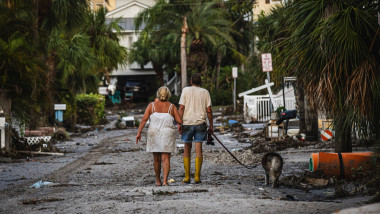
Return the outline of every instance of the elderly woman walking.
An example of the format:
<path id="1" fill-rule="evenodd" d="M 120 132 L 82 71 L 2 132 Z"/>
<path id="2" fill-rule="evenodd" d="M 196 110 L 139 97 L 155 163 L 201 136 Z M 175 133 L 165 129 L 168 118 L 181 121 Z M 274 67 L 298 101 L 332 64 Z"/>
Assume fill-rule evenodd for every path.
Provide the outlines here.
<path id="1" fill-rule="evenodd" d="M 171 153 L 176 151 L 176 140 L 177 130 L 174 121 L 182 125 L 182 120 L 175 105 L 167 101 L 171 95 L 171 93 L 167 87 L 163 86 L 158 89 L 157 94 L 158 101 L 150 103 L 146 109 L 138 130 L 136 138 L 136 145 L 141 139 L 141 133 L 148 119 L 150 120 L 149 128 L 147 132 L 147 152 L 152 152 L 154 161 L 154 169 L 156 176 L 156 185 L 159 186 L 163 185 L 166 186 L 168 185 L 167 181 L 170 170 L 170 161 Z M 163 183 L 161 183 L 161 162 L 163 166 Z"/>

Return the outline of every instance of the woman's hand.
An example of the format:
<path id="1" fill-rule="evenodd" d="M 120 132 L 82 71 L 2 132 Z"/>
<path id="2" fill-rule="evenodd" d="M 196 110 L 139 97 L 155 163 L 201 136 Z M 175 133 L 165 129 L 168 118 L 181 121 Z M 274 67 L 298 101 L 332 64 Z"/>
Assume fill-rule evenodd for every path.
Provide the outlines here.
<path id="1" fill-rule="evenodd" d="M 178 132 L 181 136 L 183 132 L 182 129 L 182 125 L 181 124 L 177 124 Z"/>
<path id="2" fill-rule="evenodd" d="M 137 145 L 140 140 L 141 142 L 141 134 L 139 133 L 137 133 L 136 139 L 136 143 Z"/>

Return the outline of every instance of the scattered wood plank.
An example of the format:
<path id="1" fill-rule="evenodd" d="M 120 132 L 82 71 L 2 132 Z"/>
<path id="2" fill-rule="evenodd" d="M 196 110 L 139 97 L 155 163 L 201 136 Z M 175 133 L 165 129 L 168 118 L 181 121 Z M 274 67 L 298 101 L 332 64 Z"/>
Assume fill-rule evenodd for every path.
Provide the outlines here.
<path id="1" fill-rule="evenodd" d="M 18 151 L 16 152 L 29 154 L 40 155 L 48 155 L 63 156 L 66 154 L 64 153 L 48 152 L 44 152 L 28 151 Z"/>

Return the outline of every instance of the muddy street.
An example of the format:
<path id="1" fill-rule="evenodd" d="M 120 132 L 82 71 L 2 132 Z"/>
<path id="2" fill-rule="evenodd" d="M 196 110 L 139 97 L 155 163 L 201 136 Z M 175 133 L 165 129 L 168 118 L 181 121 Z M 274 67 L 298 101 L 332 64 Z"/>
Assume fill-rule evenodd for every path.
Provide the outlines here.
<path id="1" fill-rule="evenodd" d="M 185 185 L 181 182 L 184 175 L 182 163 L 181 148 L 171 157 L 170 187 L 156 187 L 151 154 L 145 152 L 145 143 L 136 145 L 134 141 L 136 129 L 126 129 L 126 130 L 96 131 L 75 137 L 69 142 L 61 142 L 61 146 L 70 152 L 63 156 L 31 157 L 28 163 L 24 160 L 12 161 L 4 159 L 0 165 L 2 183 L 1 188 L 0 213 L 148 213 L 266 213 L 330 213 L 345 208 L 359 206 L 370 197 L 363 196 L 335 199 L 328 199 L 334 192 L 333 188 L 318 189 L 307 191 L 287 187 L 283 185 L 275 189 L 264 185 L 264 172 L 261 166 L 251 169 L 247 169 L 230 160 L 221 146 L 204 145 L 204 164 L 202 170 L 202 184 L 193 184 Z M 311 150 L 304 149 L 300 151 L 291 149 L 280 152 L 285 162 L 282 178 L 296 171 L 308 170 L 307 160 Z M 249 163 L 259 163 L 262 154 L 246 155 L 243 150 L 234 153 L 242 153 L 238 158 L 248 159 Z M 28 188 L 39 180 L 52 182 L 51 184 L 37 188 Z M 219 134 L 220 138 L 227 142 L 227 147 L 234 148 L 236 142 L 229 141 Z M 194 166 L 194 159 L 190 165 Z"/>

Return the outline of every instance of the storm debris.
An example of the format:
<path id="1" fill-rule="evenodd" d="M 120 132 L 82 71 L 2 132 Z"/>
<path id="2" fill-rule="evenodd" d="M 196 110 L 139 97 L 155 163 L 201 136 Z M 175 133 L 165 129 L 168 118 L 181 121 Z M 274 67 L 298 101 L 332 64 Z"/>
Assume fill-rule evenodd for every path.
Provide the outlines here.
<path id="1" fill-rule="evenodd" d="M 46 202 L 51 202 L 62 201 L 65 199 L 55 198 L 47 198 L 45 199 L 31 199 L 22 201 L 22 204 L 25 205 L 33 205 Z"/>
<path id="2" fill-rule="evenodd" d="M 116 163 L 101 162 L 95 162 L 94 165 L 112 165 Z"/>
<path id="3" fill-rule="evenodd" d="M 288 176 L 282 177 L 280 183 L 285 186 L 293 188 L 304 189 L 310 189 L 326 187 L 330 184 L 332 185 L 332 183 L 327 179 L 328 177 L 320 170 L 313 171 L 315 172 L 306 171 L 299 173 L 293 174 Z"/>
<path id="4" fill-rule="evenodd" d="M 162 190 L 156 191 L 152 190 L 152 194 L 155 195 L 166 196 L 170 196 L 175 194 L 184 193 L 197 193 L 208 192 L 208 190 L 206 189 L 196 189 L 192 190 L 188 190 L 180 192 L 181 191 L 160 191 Z"/>

